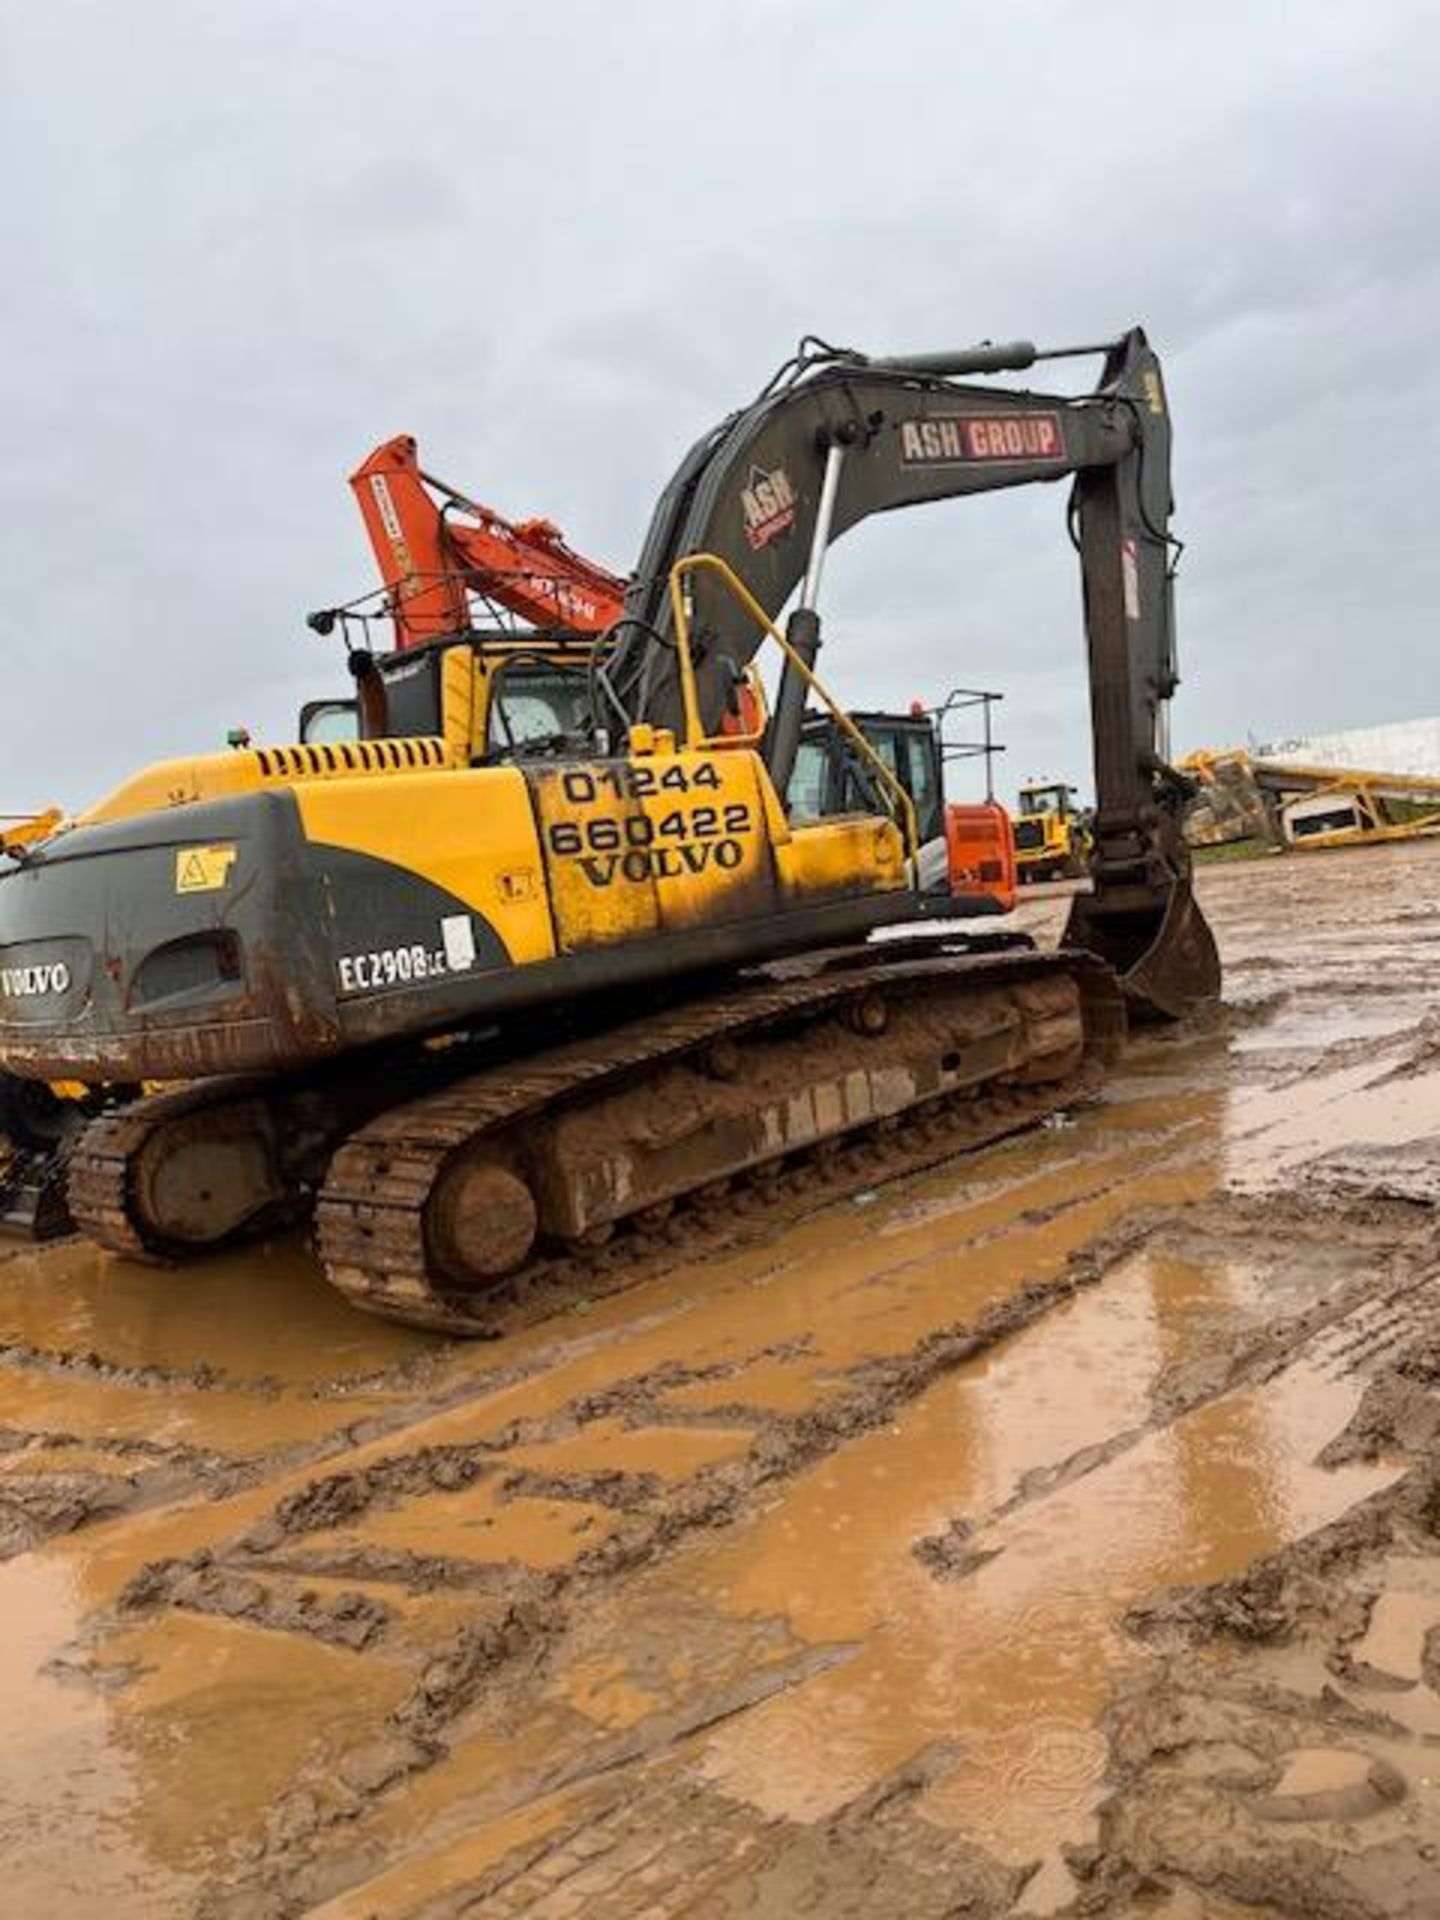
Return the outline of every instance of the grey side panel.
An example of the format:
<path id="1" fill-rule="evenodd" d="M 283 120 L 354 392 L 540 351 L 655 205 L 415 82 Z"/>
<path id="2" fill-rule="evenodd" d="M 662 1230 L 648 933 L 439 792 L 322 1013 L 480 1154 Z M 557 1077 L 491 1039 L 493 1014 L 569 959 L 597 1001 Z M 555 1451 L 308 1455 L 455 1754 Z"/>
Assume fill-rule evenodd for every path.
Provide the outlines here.
<path id="1" fill-rule="evenodd" d="M 337 1047 L 340 1036 L 317 896 L 293 799 L 286 791 L 182 807 L 65 834 L 49 844 L 42 857 L 0 877 L 0 1064 L 21 1074 L 105 1079 L 176 1078 L 227 1071 L 259 1058 L 316 1057 Z"/>

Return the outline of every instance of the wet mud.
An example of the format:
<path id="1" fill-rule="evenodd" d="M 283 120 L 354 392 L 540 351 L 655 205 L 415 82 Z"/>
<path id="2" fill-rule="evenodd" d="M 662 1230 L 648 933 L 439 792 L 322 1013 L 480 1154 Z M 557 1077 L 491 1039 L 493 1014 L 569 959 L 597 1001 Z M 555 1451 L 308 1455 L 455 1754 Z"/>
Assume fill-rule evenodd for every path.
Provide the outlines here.
<path id="1" fill-rule="evenodd" d="M 1226 1005 L 1188 1030 L 1138 1037 L 1103 1099 L 969 1156 L 837 1194 L 792 1192 L 683 1266 L 657 1259 L 473 1346 L 370 1322 L 328 1296 L 298 1240 L 165 1274 L 68 1246 L 0 1249 L 0 1839 L 13 1911 L 209 1920 L 740 1919 L 1080 1914 L 1196 1920 L 1276 1914 L 1354 1920 L 1440 1913 L 1440 845 L 1208 869 L 1200 884 L 1227 963 Z M 1026 903 L 1040 933 L 1058 930 L 1065 900 Z"/>

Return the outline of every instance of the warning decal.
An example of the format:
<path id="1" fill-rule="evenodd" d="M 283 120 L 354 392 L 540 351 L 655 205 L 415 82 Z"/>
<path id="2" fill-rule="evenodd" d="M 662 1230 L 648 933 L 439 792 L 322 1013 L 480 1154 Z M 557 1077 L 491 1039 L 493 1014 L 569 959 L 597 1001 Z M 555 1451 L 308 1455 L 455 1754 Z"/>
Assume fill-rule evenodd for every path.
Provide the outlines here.
<path id="1" fill-rule="evenodd" d="M 237 848 L 233 843 L 178 849 L 175 858 L 175 890 L 177 894 L 219 891 L 227 886 L 231 869 L 237 856 Z"/>

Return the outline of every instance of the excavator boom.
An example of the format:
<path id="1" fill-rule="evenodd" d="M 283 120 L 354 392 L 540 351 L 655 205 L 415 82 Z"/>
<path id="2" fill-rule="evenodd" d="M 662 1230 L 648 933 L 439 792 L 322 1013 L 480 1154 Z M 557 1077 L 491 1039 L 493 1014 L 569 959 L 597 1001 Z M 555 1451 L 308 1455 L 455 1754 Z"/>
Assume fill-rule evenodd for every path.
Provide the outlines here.
<path id="1" fill-rule="evenodd" d="M 1194 902 L 1179 815 L 1188 787 L 1161 758 L 1164 710 L 1176 687 L 1171 541 L 1170 420 L 1160 364 L 1138 327 L 1104 347 L 1101 378 L 1093 393 L 1075 397 L 966 384 L 968 373 L 1021 370 L 1046 357 L 1027 342 L 887 360 L 826 350 L 793 365 L 789 378 L 695 445 L 658 503 L 626 603 L 633 623 L 606 677 L 623 712 L 653 725 L 681 726 L 685 716 L 668 579 L 681 556 L 705 552 L 723 560 L 772 619 L 799 589 L 787 632 L 808 666 L 819 648 L 818 588 L 828 545 L 872 514 L 1021 485 L 1072 479 L 1072 521 L 1082 569 L 1097 801 L 1090 895 L 1077 899 L 1066 938 L 1102 954 L 1121 973 L 1134 1013 L 1175 1018 L 1218 993 L 1219 968 L 1212 937 Z M 712 729 L 764 633 L 714 574 L 695 574 L 690 585 L 695 701 L 702 724 Z M 782 789 L 793 761 L 805 702 L 804 675 L 787 668 L 766 743 L 767 765 Z"/>
<path id="2" fill-rule="evenodd" d="M 375 448 L 350 479 L 386 589 L 399 650 L 470 628 L 470 596 L 478 595 L 538 627 L 562 627 L 578 633 L 599 633 L 612 626 L 622 613 L 626 582 L 567 546 L 558 526 L 542 518 L 516 523 L 453 490 L 420 468 L 415 438 L 402 434 Z"/>

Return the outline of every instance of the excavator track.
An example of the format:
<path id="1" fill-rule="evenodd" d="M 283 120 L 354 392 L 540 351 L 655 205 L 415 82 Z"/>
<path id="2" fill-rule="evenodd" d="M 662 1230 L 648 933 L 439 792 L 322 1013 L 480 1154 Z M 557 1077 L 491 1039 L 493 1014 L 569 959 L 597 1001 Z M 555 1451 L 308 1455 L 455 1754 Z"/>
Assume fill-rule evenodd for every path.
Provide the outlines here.
<path id="1" fill-rule="evenodd" d="M 315 1240 L 328 1280 L 359 1309 L 411 1325 L 470 1337 L 489 1335 L 655 1266 L 709 1250 L 766 1221 L 1014 1132 L 1093 1091 L 1124 1035 L 1124 1011 L 1114 973 L 1087 953 L 962 952 L 940 936 L 840 949 L 759 970 L 747 982 L 606 1031 L 473 1071 L 443 1053 L 389 1071 L 329 1086 L 231 1078 L 159 1094 L 91 1122 L 70 1152 L 68 1202 L 80 1233 L 127 1258 L 169 1263 L 219 1249 L 302 1215 L 316 1187 Z M 616 1149 L 628 1141 L 650 1170 L 615 1188 Z M 917 1035 L 936 1061 L 921 1085 L 899 1055 L 905 1040 L 913 1067 Z"/>
<path id="2" fill-rule="evenodd" d="M 648 1261 L 667 1246 L 672 1261 L 730 1238 L 725 1231 L 802 1194 L 807 1208 L 851 1186 L 923 1167 L 1027 1126 L 1094 1090 L 1124 1031 L 1114 975 L 1090 956 L 1018 952 L 1002 956 L 930 952 L 918 958 L 871 946 L 832 956 L 821 971 L 725 993 L 514 1065 L 487 1069 L 387 1112 L 355 1134 L 335 1156 L 316 1205 L 316 1241 L 327 1277 L 356 1308 L 407 1324 L 473 1337 L 500 1331 L 528 1303 L 589 1291 L 592 1277 Z M 826 1042 L 822 1028 L 840 1014 L 883 1051 L 885 1028 L 874 1011 L 882 1000 L 928 1010 L 947 991 L 969 1009 L 1028 1010 L 1024 1039 L 1043 1032 L 1067 993 L 1083 1019 L 1085 1043 L 1066 1057 L 1014 1050 L 1000 1073 L 975 1079 L 960 1059 L 918 1098 L 879 1112 L 864 1100 L 804 1141 L 775 1133 L 773 1148 L 738 1167 L 702 1150 L 660 1193 L 633 1195 L 597 1223 L 566 1239 L 539 1232 L 531 1249 L 511 1261 L 502 1230 L 495 1264 L 506 1270 L 460 1285 L 436 1249 L 435 1212 L 449 1174 L 481 1166 L 479 1194 L 504 1204 L 518 1148 L 565 1115 L 595 1118 L 599 1131 L 615 1137 L 618 1100 L 635 1116 L 664 1105 L 664 1074 L 703 1067 L 721 1085 L 752 1082 L 777 1043 Z"/>

